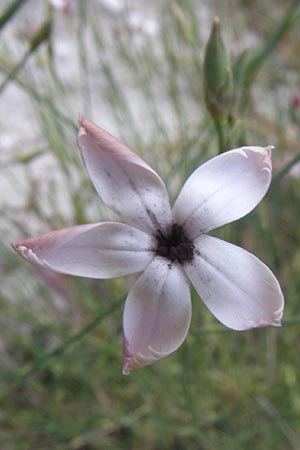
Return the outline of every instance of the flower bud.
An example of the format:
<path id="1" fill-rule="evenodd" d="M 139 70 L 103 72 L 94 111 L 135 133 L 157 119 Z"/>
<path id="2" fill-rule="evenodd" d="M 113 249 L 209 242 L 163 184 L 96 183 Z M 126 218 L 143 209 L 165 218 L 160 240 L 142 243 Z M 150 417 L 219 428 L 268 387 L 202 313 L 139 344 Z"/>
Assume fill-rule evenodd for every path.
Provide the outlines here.
<path id="1" fill-rule="evenodd" d="M 204 62 L 204 87 L 205 99 L 207 107 L 212 116 L 215 121 L 221 121 L 227 118 L 230 114 L 233 102 L 233 84 L 232 73 L 228 54 L 223 42 L 220 29 L 220 21 L 218 17 L 216 17 L 213 22 L 212 31 L 206 47 Z"/>

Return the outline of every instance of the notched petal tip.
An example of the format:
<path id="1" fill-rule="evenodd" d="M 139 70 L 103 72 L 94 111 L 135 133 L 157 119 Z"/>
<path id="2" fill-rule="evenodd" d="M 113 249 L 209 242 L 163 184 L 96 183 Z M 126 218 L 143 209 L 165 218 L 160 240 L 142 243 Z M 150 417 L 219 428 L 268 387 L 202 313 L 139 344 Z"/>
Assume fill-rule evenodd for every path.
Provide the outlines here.
<path id="1" fill-rule="evenodd" d="M 251 152 L 262 155 L 260 156 L 262 157 L 258 159 L 256 164 L 260 165 L 259 170 L 263 172 L 267 172 L 271 177 L 272 169 L 272 151 L 275 147 L 272 145 L 270 145 L 266 147 L 255 146 L 243 147 L 236 149 L 238 153 L 239 153 L 248 159 L 250 157 L 251 153 Z"/>
<path id="2" fill-rule="evenodd" d="M 262 168 L 263 171 L 267 171 L 271 176 L 272 170 L 272 151 L 275 147 L 272 145 L 266 146 L 268 147 L 263 148 L 264 157 L 263 161 L 264 165 Z"/>
<path id="3" fill-rule="evenodd" d="M 79 123 L 80 127 L 78 135 L 78 138 L 83 135 L 86 135 L 99 144 L 102 144 L 107 143 L 111 140 L 110 145 L 118 143 L 122 145 L 119 141 L 107 132 L 97 125 L 86 118 L 80 114 L 79 119 Z"/>
<path id="4" fill-rule="evenodd" d="M 123 375 L 129 375 L 133 369 L 146 366 L 147 365 L 151 364 L 154 360 L 154 359 L 149 360 L 149 359 L 144 357 L 141 353 L 137 353 L 131 357 L 125 358 L 123 360 L 123 369 L 122 371 Z"/>
<path id="5" fill-rule="evenodd" d="M 273 145 L 267 145 L 269 146 L 265 147 L 265 149 L 269 154 L 270 156 L 272 151 L 273 150 L 275 149 L 275 146 Z"/>
<path id="6" fill-rule="evenodd" d="M 77 142 L 80 147 L 79 143 L 80 145 L 80 138 L 81 138 L 86 135 L 86 133 L 84 129 L 85 128 L 80 128 L 77 135 Z"/>
<path id="7" fill-rule="evenodd" d="M 25 246 L 21 244 L 14 244 L 12 243 L 11 245 L 14 250 L 24 259 L 32 264 L 46 269 L 50 269 L 51 271 L 51 267 L 45 261 L 41 259 L 34 253 L 32 249 Z"/>
<path id="8" fill-rule="evenodd" d="M 278 282 L 278 293 L 279 307 L 273 312 L 273 316 L 272 319 L 268 325 L 276 327 L 281 327 L 281 320 L 283 316 L 285 300 L 279 284 Z"/>
<path id="9" fill-rule="evenodd" d="M 106 133 L 102 128 L 92 122 L 82 115 L 80 113 L 78 119 L 80 128 L 79 131 L 79 135 L 83 134 L 88 135 L 95 139 L 102 133 L 100 132 Z"/>
<path id="10" fill-rule="evenodd" d="M 84 122 L 84 117 L 79 111 L 78 116 L 78 121 L 81 128 L 82 124 L 81 126 L 82 122 L 83 120 Z"/>
<path id="11" fill-rule="evenodd" d="M 81 141 L 81 138 L 87 136 L 91 138 L 94 142 L 96 142 L 100 140 L 100 142 L 109 134 L 107 133 L 95 124 L 87 119 L 83 116 L 79 114 L 79 124 L 80 126 L 77 137 L 77 142 L 79 147 L 82 153 L 82 146 L 84 142 L 85 141 Z"/>
<path id="12" fill-rule="evenodd" d="M 122 371 L 123 375 L 129 375 L 132 370 L 136 368 L 140 368 L 151 364 L 154 362 L 167 356 L 171 353 L 169 352 L 163 352 L 157 351 L 150 346 L 147 346 L 151 356 L 146 356 L 139 352 L 135 353 L 131 353 L 129 349 L 128 341 L 124 338 L 123 363 L 123 369 Z M 125 339 L 127 343 L 125 345 Z"/>
<path id="13" fill-rule="evenodd" d="M 270 319 L 265 319 L 263 318 L 258 321 L 248 321 L 248 326 L 244 329 L 264 328 L 270 326 L 277 327 L 281 327 L 281 320 L 283 315 L 284 309 L 284 299 L 283 295 L 280 289 L 281 299 L 281 303 L 277 310 L 273 311 L 274 312 L 270 314 Z"/>
<path id="14" fill-rule="evenodd" d="M 77 136 L 77 142 L 80 148 L 79 142 L 79 139 L 83 136 L 87 135 L 87 132 L 85 127 L 86 119 L 80 114 L 78 118 L 79 125 L 80 127 Z"/>
<path id="15" fill-rule="evenodd" d="M 152 355 L 147 357 L 139 352 L 135 353 L 131 352 L 129 347 L 129 343 L 125 336 L 123 338 L 123 364 L 122 375 L 129 375 L 132 370 L 136 368 L 140 368 L 151 364 L 155 361 L 169 355 L 169 353 L 165 353 L 156 351 L 150 346 L 148 348 L 151 354 Z"/>
<path id="16" fill-rule="evenodd" d="M 249 322 L 247 328 L 246 326 L 245 330 L 255 329 L 253 328 L 263 328 L 271 326 L 276 327 L 281 327 L 281 321 L 276 319 L 272 320 L 274 321 L 265 320 L 267 319 L 262 319 L 258 322 Z M 244 331 L 242 330 L 244 329 L 240 330 L 238 331 Z"/>
<path id="17" fill-rule="evenodd" d="M 89 122 L 80 112 L 78 116 L 78 121 L 81 128 L 85 128 L 85 124 L 89 123 Z"/>
<path id="18" fill-rule="evenodd" d="M 130 350 L 129 343 L 127 339 L 124 334 L 123 339 L 123 367 L 122 371 L 123 375 L 129 375 L 131 371 L 135 368 L 142 367 L 152 362 L 152 360 L 147 363 L 146 359 L 140 352 L 134 353 Z"/>
<path id="19" fill-rule="evenodd" d="M 281 320 L 283 316 L 284 308 L 284 298 L 282 294 L 281 304 L 279 308 L 275 311 L 274 310 L 273 321 L 270 325 L 280 327 L 281 325 Z"/>
<path id="20" fill-rule="evenodd" d="M 163 355 L 157 352 L 154 352 L 149 346 L 149 350 L 153 353 L 153 357 L 152 358 L 146 357 L 142 354 L 138 352 L 131 357 L 123 358 L 123 369 L 122 371 L 123 375 L 129 375 L 132 370 L 136 368 L 140 368 L 151 364 L 156 360 L 160 359 L 165 356 L 167 356 L 168 355 Z"/>

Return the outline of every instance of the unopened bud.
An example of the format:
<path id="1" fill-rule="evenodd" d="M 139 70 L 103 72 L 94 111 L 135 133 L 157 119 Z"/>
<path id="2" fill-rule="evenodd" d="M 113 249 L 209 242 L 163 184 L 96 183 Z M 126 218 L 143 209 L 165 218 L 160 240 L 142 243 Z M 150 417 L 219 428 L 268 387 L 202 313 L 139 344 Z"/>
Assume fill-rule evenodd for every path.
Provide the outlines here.
<path id="1" fill-rule="evenodd" d="M 220 27 L 220 21 L 218 17 L 216 17 L 213 22 L 212 31 L 206 47 L 204 62 L 204 90 L 207 107 L 214 119 L 218 121 L 228 117 L 230 114 L 233 102 L 233 83 L 231 67 L 228 54 L 225 47 L 221 34 Z"/>

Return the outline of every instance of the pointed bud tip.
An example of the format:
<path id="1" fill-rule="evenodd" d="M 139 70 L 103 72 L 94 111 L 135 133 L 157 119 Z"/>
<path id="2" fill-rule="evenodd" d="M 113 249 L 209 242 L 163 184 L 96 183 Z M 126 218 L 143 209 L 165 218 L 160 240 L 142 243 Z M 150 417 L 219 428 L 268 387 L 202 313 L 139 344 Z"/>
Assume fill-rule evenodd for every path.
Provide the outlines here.
<path id="1" fill-rule="evenodd" d="M 213 20 L 213 27 L 217 28 L 218 27 L 220 26 L 221 22 L 220 23 L 220 19 L 217 15 Z"/>
<path id="2" fill-rule="evenodd" d="M 234 90 L 232 73 L 229 55 L 225 46 L 222 36 L 219 17 L 217 16 L 213 19 L 211 31 L 206 47 L 204 59 L 204 90 L 206 105 L 214 120 L 223 120 L 227 118 L 232 108 L 234 100 Z"/>

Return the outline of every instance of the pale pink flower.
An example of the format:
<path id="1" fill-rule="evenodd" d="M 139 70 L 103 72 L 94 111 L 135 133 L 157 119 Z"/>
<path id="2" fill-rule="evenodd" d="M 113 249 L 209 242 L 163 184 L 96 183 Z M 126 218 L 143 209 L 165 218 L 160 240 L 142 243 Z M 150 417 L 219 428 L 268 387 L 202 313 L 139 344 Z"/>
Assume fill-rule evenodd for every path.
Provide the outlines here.
<path id="1" fill-rule="evenodd" d="M 86 168 L 102 201 L 126 223 L 108 222 L 82 225 L 55 231 L 14 244 L 15 250 L 27 260 L 42 267 L 61 273 L 102 279 L 122 276 L 142 272 L 130 290 L 126 300 L 123 319 L 124 341 L 123 373 L 128 374 L 133 368 L 144 366 L 173 352 L 180 346 L 186 337 L 191 322 L 191 301 L 189 285 L 189 279 L 205 304 L 221 323 L 235 330 L 242 330 L 269 325 L 279 326 L 283 311 L 284 301 L 278 281 L 268 267 L 253 255 L 241 248 L 207 234 L 212 230 L 246 215 L 262 200 L 270 184 L 272 168 L 271 163 L 271 147 L 243 147 L 229 151 L 211 159 L 194 171 L 184 185 L 172 209 L 164 183 L 156 172 L 144 161 L 123 144 L 100 128 L 83 118 L 78 138 L 78 142 Z"/>

